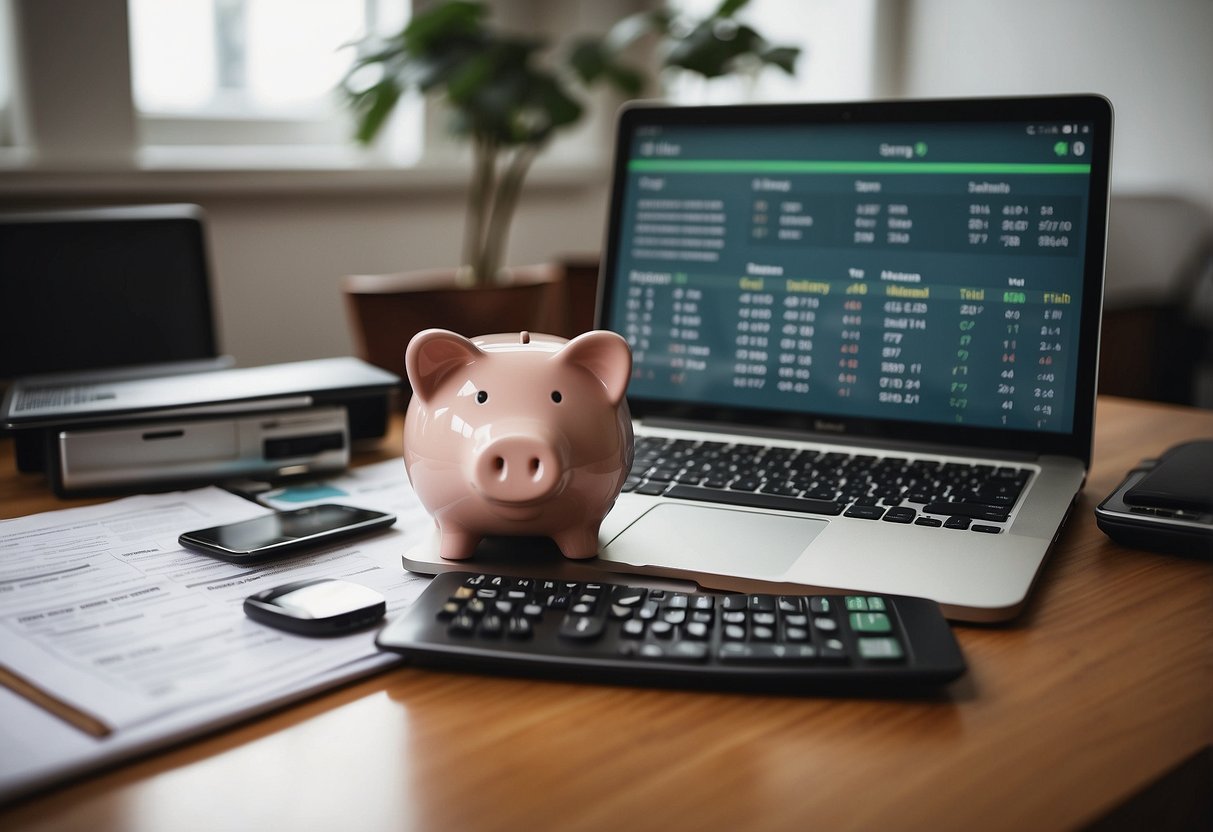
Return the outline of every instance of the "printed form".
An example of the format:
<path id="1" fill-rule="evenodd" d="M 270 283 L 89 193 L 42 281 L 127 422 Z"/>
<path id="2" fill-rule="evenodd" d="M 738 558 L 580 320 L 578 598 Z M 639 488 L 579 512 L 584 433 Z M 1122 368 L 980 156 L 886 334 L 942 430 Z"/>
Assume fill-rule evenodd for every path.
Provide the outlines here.
<path id="1" fill-rule="evenodd" d="M 176 538 L 184 531 L 247 519 L 271 510 L 216 488 L 135 497 L 0 522 L 0 664 L 10 675 L 94 721 L 115 738 L 127 733 L 154 737 L 157 725 L 189 726 L 191 714 L 247 713 L 258 704 L 284 701 L 292 692 L 322 689 L 325 682 L 344 681 L 393 663 L 397 657 L 376 650 L 373 630 L 324 640 L 294 635 L 258 624 L 245 616 L 241 605 L 246 596 L 284 583 L 316 577 L 343 578 L 375 589 L 386 597 L 389 617 L 397 615 L 418 596 L 428 580 L 402 570 L 400 555 L 432 529 L 432 523 L 410 490 L 399 462 L 349 480 L 368 494 L 327 494 L 317 501 L 349 502 L 396 513 L 397 524 L 384 532 L 258 566 L 237 565 L 180 548 Z M 0 755 L 0 792 L 21 779 L 28 756 L 17 759 L 2 751 Z M 36 745 L 37 737 L 22 737 L 21 727 L 7 728 L 22 745 Z M 310 502 L 300 495 L 292 504 Z"/>

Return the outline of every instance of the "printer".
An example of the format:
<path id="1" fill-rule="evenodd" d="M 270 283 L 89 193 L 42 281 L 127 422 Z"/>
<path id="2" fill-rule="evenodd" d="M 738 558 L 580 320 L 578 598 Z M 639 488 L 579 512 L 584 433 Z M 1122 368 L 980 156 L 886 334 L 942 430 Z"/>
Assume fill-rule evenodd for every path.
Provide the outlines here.
<path id="1" fill-rule="evenodd" d="M 150 375 L 140 371 L 102 370 L 21 377 L 12 382 L 0 407 L 0 426 L 14 435 L 18 470 L 45 473 L 55 492 L 61 496 L 172 487 L 246 477 L 274 478 L 339 470 L 348 465 L 351 442 L 380 437 L 386 432 L 391 391 L 400 387 L 400 377 L 350 356 L 246 368 L 224 368 L 206 364 Z"/>

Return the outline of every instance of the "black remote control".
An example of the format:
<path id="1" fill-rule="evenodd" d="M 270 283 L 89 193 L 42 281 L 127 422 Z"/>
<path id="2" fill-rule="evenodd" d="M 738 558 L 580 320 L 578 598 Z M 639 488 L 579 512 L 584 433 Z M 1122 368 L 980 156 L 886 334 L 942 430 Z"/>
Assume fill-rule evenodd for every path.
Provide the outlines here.
<path id="1" fill-rule="evenodd" d="M 577 582 L 450 572 L 438 575 L 408 611 L 384 627 L 376 639 L 380 648 L 404 654 L 416 663 L 475 671 L 498 671 L 634 684 L 657 684 L 809 692 L 853 689 L 884 693 L 940 685 L 960 676 L 966 669 L 963 656 L 937 604 L 927 599 L 873 594 L 833 595 L 787 595 L 683 593 L 608 582 Z"/>

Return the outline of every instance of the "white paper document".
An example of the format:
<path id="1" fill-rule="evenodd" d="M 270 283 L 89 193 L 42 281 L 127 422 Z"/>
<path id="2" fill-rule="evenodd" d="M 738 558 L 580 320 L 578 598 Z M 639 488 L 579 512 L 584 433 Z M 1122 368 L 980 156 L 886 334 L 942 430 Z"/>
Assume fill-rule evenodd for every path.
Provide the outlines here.
<path id="1" fill-rule="evenodd" d="M 80 732 L 85 746 L 111 744 L 123 735 L 156 737 L 158 725 L 180 734 L 200 720 L 213 723 L 227 714 L 245 714 L 303 691 L 315 690 L 392 663 L 396 657 L 376 651 L 373 631 L 322 639 L 292 635 L 249 620 L 241 610 L 244 597 L 283 583 L 315 577 L 343 578 L 373 588 L 387 597 L 388 617 L 398 614 L 423 590 L 427 580 L 404 571 L 399 556 L 433 527 L 405 482 L 390 501 L 399 520 L 391 530 L 255 567 L 233 564 L 180 548 L 176 541 L 181 532 L 266 514 L 271 510 L 215 488 L 128 498 L 105 504 L 34 515 L 0 523 L 0 665 L 45 693 L 110 728 L 114 735 L 99 741 Z M 62 722 L 53 731 L 36 718 L 19 727 L 8 725 L 0 749 L 0 794 L 29 775 L 29 757 L 18 749 L 39 744 L 38 731 L 65 737 Z M 0 697 L 0 716 L 14 715 L 25 708 Z M 60 745 L 73 746 L 79 741 L 72 737 Z"/>

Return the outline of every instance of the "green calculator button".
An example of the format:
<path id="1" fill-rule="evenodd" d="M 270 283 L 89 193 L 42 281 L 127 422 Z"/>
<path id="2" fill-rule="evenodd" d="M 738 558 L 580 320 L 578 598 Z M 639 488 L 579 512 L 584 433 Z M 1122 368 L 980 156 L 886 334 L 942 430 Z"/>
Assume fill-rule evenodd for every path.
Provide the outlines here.
<path id="1" fill-rule="evenodd" d="M 857 639 L 860 656 L 865 660 L 884 661 L 893 661 L 903 659 L 905 654 L 897 638 L 887 637 L 869 637 Z"/>
<path id="2" fill-rule="evenodd" d="M 865 611 L 869 609 L 867 599 L 860 596 L 846 596 L 845 601 L 846 609 L 850 611 Z"/>
<path id="3" fill-rule="evenodd" d="M 883 598 L 875 596 L 871 596 L 867 598 L 868 610 L 882 612 L 886 610 L 886 606 Z"/>
<path id="4" fill-rule="evenodd" d="M 860 633 L 888 633 L 892 631 L 891 623 L 888 615 L 882 612 L 854 612 L 849 615 L 852 629 Z"/>

